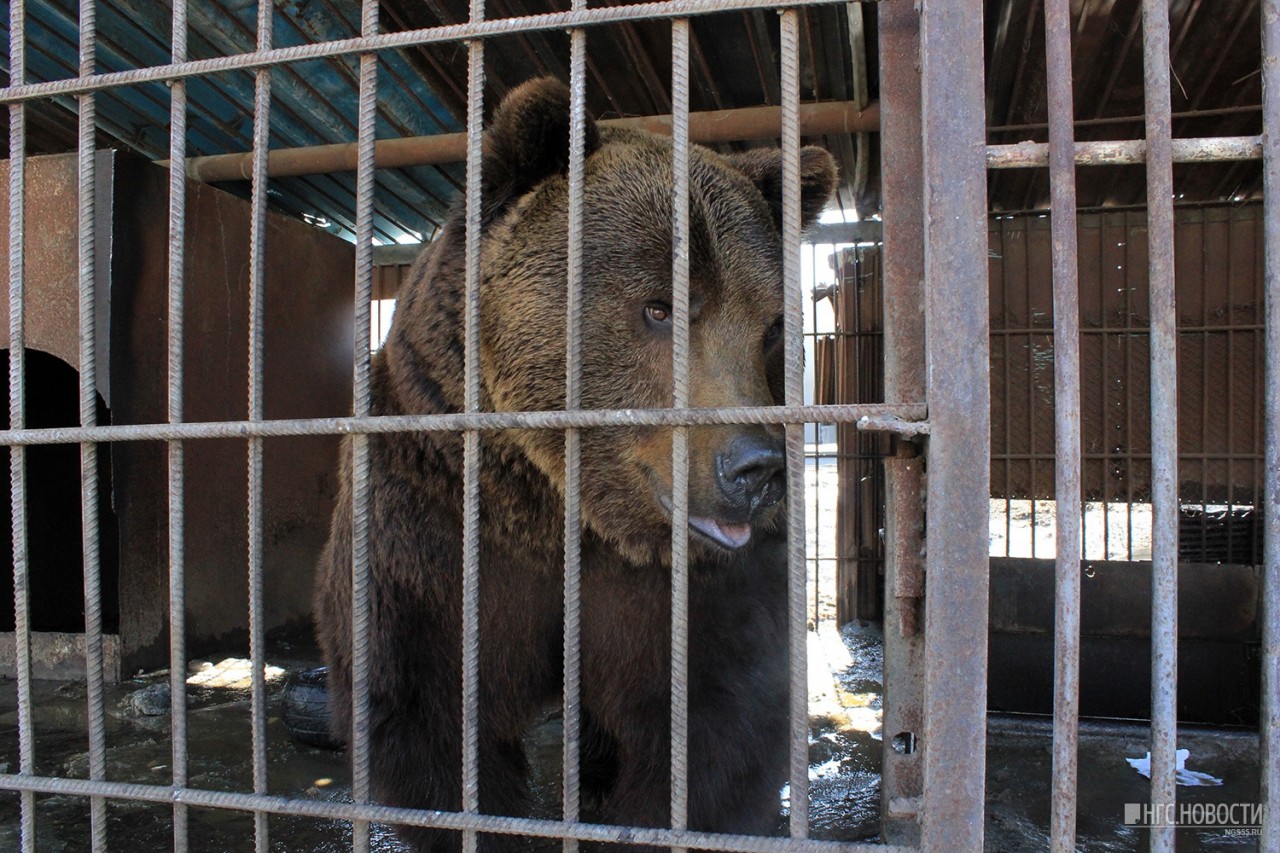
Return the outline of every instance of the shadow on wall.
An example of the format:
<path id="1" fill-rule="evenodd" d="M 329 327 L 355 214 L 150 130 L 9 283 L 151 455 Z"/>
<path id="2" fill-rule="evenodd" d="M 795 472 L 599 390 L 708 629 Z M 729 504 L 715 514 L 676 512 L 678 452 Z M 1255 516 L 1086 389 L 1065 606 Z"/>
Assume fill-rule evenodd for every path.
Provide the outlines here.
<path id="1" fill-rule="evenodd" d="M 30 630 L 80 633 L 84 631 L 84 566 L 82 532 L 80 450 L 79 444 L 34 445 L 26 448 L 26 501 Z M 25 354 L 25 426 L 32 428 L 79 426 L 79 372 L 58 358 L 40 351 L 28 349 Z M 103 445 L 97 455 L 98 499 L 102 618 L 105 633 L 116 633 L 119 620 L 118 588 L 119 570 L 118 530 L 113 511 L 109 446 Z M 13 566 L 12 493 L 5 475 L 0 502 L 0 559 L 6 567 Z M 0 583 L 0 631 L 14 631 L 13 572 L 4 571 Z M 5 394 L 0 419 L 5 429 L 10 428 L 8 350 L 1 350 L 4 367 L 2 382 Z M 109 424 L 111 416 L 101 395 L 97 395 L 97 424 Z M 3 466 L 6 472 L 12 469 L 7 458 Z"/>

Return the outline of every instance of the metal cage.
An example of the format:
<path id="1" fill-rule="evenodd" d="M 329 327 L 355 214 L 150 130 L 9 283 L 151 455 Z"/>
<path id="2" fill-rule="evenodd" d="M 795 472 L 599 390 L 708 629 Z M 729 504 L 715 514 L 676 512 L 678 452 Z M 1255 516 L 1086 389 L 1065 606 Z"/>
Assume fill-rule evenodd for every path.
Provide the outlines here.
<path id="1" fill-rule="evenodd" d="M 1173 139 L 1170 132 L 1168 2 L 1144 0 L 1147 139 L 1122 143 L 1073 141 L 1069 0 L 1046 0 L 1050 142 L 987 146 L 984 114 L 983 7 L 979 0 L 882 0 L 879 7 L 883 150 L 884 404 L 803 405 L 798 152 L 801 134 L 799 13 L 830 0 L 669 0 L 603 7 L 576 0 L 564 12 L 489 19 L 483 0 L 472 0 L 468 22 L 380 33 L 377 0 L 363 0 L 360 37 L 281 47 L 272 42 L 272 3 L 260 2 L 256 51 L 196 61 L 187 57 L 187 3 L 174 0 L 169 62 L 102 73 L 95 63 L 95 2 L 81 0 L 78 77 L 27 83 L 24 2 L 9 5 L 9 79 L 0 96 L 9 113 L 9 427 L 0 438 L 10 448 L 20 765 L 0 774 L 0 789 L 20 794 L 23 850 L 35 851 L 37 792 L 89 798 L 92 850 L 107 850 L 106 800 L 172 804 L 174 850 L 187 850 L 189 808 L 230 809 L 255 815 L 255 849 L 268 850 L 267 815 L 285 813 L 351 821 L 355 851 L 369 850 L 371 821 L 459 830 L 471 851 L 480 832 L 562 839 L 566 851 L 583 842 L 619 842 L 752 853 L 866 849 L 976 852 L 983 848 L 988 612 L 988 509 L 990 473 L 987 169 L 1049 167 L 1052 178 L 1056 500 L 1059 508 L 1082 506 L 1079 338 L 1075 168 L 1117 162 L 1146 163 L 1151 250 L 1152 500 L 1154 507 L 1152 805 L 1174 804 L 1178 522 L 1172 163 L 1261 157 L 1266 177 L 1265 622 L 1262 717 L 1264 822 L 1260 849 L 1280 849 L 1280 350 L 1280 103 L 1280 9 L 1264 2 L 1265 133 L 1257 138 Z M 275 436 L 352 435 L 354 476 L 353 631 L 368 627 L 367 439 L 370 434 L 417 430 L 452 430 L 465 436 L 465 522 L 470 533 L 480 516 L 479 466 L 486 430 L 562 429 L 566 441 L 564 776 L 575 779 L 580 734 L 578 628 L 578 431 L 609 425 L 675 426 L 674 482 L 687 481 L 686 426 L 741 422 L 786 424 L 789 474 L 791 724 L 790 837 L 744 837 L 687 829 L 687 492 L 677 487 L 673 500 L 672 822 L 664 829 L 584 824 L 575 784 L 565 784 L 562 821 L 482 815 L 477 794 L 478 656 L 471 642 L 464 660 L 463 808 L 457 813 L 390 808 L 371 801 L 368 768 L 368 645 L 355 643 L 352 804 L 273 796 L 267 787 L 262 570 L 263 443 Z M 484 59 L 487 40 L 505 34 L 569 30 L 572 118 L 584 121 L 586 44 L 595 28 L 622 21 L 670 20 L 675 196 L 675 400 L 667 410 L 580 410 L 582 205 L 569 211 L 568 403 L 560 413 L 480 411 L 478 281 Z M 703 410 L 688 408 L 688 247 L 689 45 L 689 19 L 712 12 L 778 8 L 784 199 L 786 405 L 771 408 Z M 444 43 L 465 47 L 467 123 L 460 142 L 466 163 L 466 408 L 456 415 L 371 417 L 369 365 L 376 169 L 390 147 L 374 139 L 381 50 Z M 894 436 L 886 460 L 884 826 L 889 846 L 812 841 L 808 824 L 803 426 L 828 422 Z M 265 417 L 262 351 L 271 68 L 334 56 L 358 63 L 355 238 L 353 412 L 350 417 L 283 420 Z M 95 393 L 95 100 L 117 88 L 163 82 L 170 90 L 167 420 L 128 426 L 99 425 Z M 164 442 L 168 461 L 168 558 L 172 769 L 170 785 L 146 785 L 106 778 L 96 465 L 103 443 Z M 194 786 L 188 772 L 185 704 L 184 457 L 190 443 L 233 438 L 247 447 L 253 790 L 223 793 Z M 184 415 L 184 268 L 188 84 L 232 71 L 255 75 L 253 153 L 235 161 L 250 170 L 252 211 L 247 418 L 191 423 Z M 81 456 L 89 754 L 87 778 L 37 776 L 32 722 L 26 498 L 29 448 L 49 444 L 78 444 Z M 24 243 L 28 104 L 54 97 L 75 100 L 79 124 L 79 427 L 27 428 L 24 391 Z M 1057 514 L 1056 706 L 1054 716 L 1052 850 L 1074 850 L 1079 676 L 1080 512 Z M 474 537 L 464 536 L 464 637 L 478 633 L 479 556 Z M 584 153 L 579 143 L 569 154 L 570 198 L 580 198 Z M 1152 850 L 1173 850 L 1173 828 L 1152 830 Z"/>

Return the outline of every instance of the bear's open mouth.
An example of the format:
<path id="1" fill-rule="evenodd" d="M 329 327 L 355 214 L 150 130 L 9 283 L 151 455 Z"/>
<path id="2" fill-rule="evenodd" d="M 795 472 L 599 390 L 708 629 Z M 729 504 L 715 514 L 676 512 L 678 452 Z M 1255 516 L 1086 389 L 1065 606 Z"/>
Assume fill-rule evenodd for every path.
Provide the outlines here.
<path id="1" fill-rule="evenodd" d="M 752 532 L 752 526 L 747 523 L 740 523 L 736 524 L 708 518 L 689 516 L 689 527 L 720 545 L 731 550 L 736 550 L 746 545 L 750 539 Z"/>
<path id="2" fill-rule="evenodd" d="M 752 525 L 746 522 L 737 523 L 706 517 L 689 515 L 688 520 L 689 529 L 715 544 L 729 550 L 737 550 L 745 546 L 750 540 L 752 533 Z M 670 519 L 673 513 L 671 502 L 668 496 L 659 491 L 659 501 Z"/>

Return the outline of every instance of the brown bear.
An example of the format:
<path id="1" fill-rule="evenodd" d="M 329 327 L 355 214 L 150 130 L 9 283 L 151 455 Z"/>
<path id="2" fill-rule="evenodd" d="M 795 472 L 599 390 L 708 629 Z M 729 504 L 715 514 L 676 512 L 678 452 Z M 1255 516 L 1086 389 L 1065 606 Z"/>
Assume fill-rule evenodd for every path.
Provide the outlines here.
<path id="1" fill-rule="evenodd" d="M 693 830 L 767 832 L 779 823 L 779 788 L 785 780 L 787 715 L 786 577 L 782 430 L 774 425 L 690 427 L 689 825 Z M 671 429 L 611 426 L 581 432 L 583 785 L 592 820 L 639 826 L 670 825 Z M 449 810 L 460 809 L 461 718 L 462 438 L 435 431 L 370 436 L 371 773 L 375 799 L 389 805 Z M 480 807 L 485 814 L 526 815 L 529 793 L 521 735 L 562 689 L 564 436 L 553 429 L 482 432 L 480 540 Z M 484 411 L 556 411 L 565 405 L 569 94 L 562 84 L 545 78 L 519 86 L 496 109 L 484 146 L 480 365 Z M 662 408 L 672 405 L 672 148 L 669 138 L 588 124 L 586 129 L 582 400 L 585 409 Z M 725 156 L 695 145 L 691 153 L 691 406 L 770 406 L 781 401 L 781 158 L 776 149 Z M 459 211 L 420 257 L 401 289 L 389 339 L 373 359 L 372 412 L 383 415 L 459 412 L 463 407 L 464 225 Z M 316 619 L 329 676 L 335 735 L 349 735 L 351 692 L 351 504 L 349 462 L 344 462 L 344 485 L 319 570 Z M 800 160 L 803 221 L 812 222 L 835 186 L 834 160 L 821 149 L 804 148 Z M 417 850 L 457 850 L 458 832 L 403 827 L 400 834 Z M 484 846 L 502 846 L 503 836 L 481 836 Z"/>

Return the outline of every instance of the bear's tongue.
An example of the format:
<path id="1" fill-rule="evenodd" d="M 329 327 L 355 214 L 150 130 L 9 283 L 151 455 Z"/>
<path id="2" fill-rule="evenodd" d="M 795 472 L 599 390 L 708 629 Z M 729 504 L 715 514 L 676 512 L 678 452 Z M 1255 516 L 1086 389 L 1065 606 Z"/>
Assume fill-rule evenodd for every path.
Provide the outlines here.
<path id="1" fill-rule="evenodd" d="M 688 523 L 700 532 L 725 547 L 736 550 L 746 545 L 750 538 L 752 530 L 751 525 L 746 523 L 734 524 L 713 519 L 691 516 Z"/>

